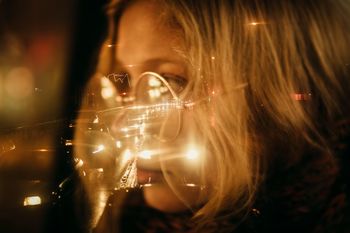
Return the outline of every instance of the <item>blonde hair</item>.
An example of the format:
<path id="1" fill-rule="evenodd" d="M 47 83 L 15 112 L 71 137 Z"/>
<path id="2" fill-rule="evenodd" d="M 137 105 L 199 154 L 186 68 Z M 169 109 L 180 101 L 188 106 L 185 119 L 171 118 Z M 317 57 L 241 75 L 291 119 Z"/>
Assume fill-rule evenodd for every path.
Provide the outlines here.
<path id="1" fill-rule="evenodd" d="M 349 17 L 350 3 L 342 0 L 308 1 L 286 1 L 242 0 L 231 1 L 217 0 L 158 0 L 166 13 L 164 19 L 170 26 L 178 28 L 186 44 L 186 57 L 191 65 L 191 74 L 194 95 L 209 94 L 203 83 L 229 93 L 214 100 L 210 107 L 211 117 L 215 118 L 215 127 L 209 124 L 208 109 L 204 107 L 199 110 L 197 121 L 204 136 L 208 142 L 211 153 L 211 164 L 215 164 L 214 170 L 207 172 L 214 175 L 215 185 L 206 204 L 195 214 L 201 226 L 211 222 L 218 217 L 234 215 L 247 212 L 254 202 L 259 186 L 266 176 L 268 168 L 279 165 L 287 167 L 294 164 L 304 156 L 309 148 L 320 150 L 332 156 L 332 150 L 327 141 L 337 120 L 349 115 L 348 95 L 350 87 L 349 75 L 350 27 Z M 117 21 L 129 1 L 117 1 L 110 3 L 110 36 L 105 43 L 110 43 L 115 40 Z M 100 69 L 106 69 L 106 54 L 101 50 Z M 247 82 L 249 86 L 243 91 L 232 91 L 232 88 Z M 270 161 L 283 161 L 277 164 Z"/>

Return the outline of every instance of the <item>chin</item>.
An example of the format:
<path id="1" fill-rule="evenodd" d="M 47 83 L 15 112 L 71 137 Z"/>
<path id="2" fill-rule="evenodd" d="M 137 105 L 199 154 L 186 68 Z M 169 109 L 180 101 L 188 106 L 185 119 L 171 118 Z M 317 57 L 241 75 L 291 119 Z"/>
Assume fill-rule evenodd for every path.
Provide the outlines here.
<path id="1" fill-rule="evenodd" d="M 181 212 L 187 210 L 188 208 L 184 203 L 173 191 L 167 184 L 163 183 L 160 184 L 154 185 L 153 185 L 149 187 L 144 187 L 143 192 L 144 198 L 147 204 L 151 207 L 161 211 L 170 213 Z"/>

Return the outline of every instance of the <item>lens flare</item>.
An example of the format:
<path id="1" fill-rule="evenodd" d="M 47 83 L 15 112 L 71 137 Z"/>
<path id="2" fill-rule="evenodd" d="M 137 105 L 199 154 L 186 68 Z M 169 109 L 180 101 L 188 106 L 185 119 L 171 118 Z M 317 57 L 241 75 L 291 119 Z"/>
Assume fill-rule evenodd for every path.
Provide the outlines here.
<path id="1" fill-rule="evenodd" d="M 151 151 L 147 150 L 143 150 L 145 151 L 141 151 L 138 156 L 139 158 L 146 159 L 151 159 L 152 156 Z"/>
<path id="2" fill-rule="evenodd" d="M 197 160 L 199 157 L 200 152 L 199 151 L 197 148 L 190 148 L 186 153 L 186 158 L 189 160 Z"/>

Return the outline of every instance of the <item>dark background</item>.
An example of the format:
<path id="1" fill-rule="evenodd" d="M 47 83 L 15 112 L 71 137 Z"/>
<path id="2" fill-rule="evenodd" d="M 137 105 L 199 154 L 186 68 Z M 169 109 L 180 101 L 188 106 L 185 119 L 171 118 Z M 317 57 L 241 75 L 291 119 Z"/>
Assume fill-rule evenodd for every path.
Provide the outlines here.
<path id="1" fill-rule="evenodd" d="M 75 118 L 83 97 L 84 86 L 95 69 L 99 47 L 106 33 L 105 0 L 0 0 L 0 232 L 88 232 L 90 227 L 90 211 L 84 188 L 81 184 L 71 148 L 64 143 L 73 138 L 73 130 L 66 127 Z M 28 206 L 23 205 L 24 196 L 42 193 L 42 205 Z"/>
<path id="2" fill-rule="evenodd" d="M 49 1 L 41 0 L 0 0 L 0 129 L 21 126 L 68 116 L 74 114 L 80 102 L 79 96 L 86 81 L 94 70 L 98 51 L 105 34 L 106 26 L 105 7 L 108 0 L 53 0 Z M 16 98 L 7 93 L 7 76 L 11 68 L 25 67 L 32 71 L 34 92 L 24 98 Z"/>

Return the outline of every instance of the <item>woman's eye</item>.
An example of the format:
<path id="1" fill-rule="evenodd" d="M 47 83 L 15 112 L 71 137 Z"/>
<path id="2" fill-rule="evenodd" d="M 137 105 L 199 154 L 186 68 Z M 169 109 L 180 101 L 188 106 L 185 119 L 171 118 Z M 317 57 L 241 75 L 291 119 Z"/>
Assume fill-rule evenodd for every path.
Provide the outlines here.
<path id="1" fill-rule="evenodd" d="M 187 79 L 181 76 L 172 74 L 171 74 L 164 73 L 160 75 L 166 80 L 169 85 L 173 90 L 174 91 L 178 94 L 182 92 L 185 89 L 188 82 Z"/>

